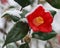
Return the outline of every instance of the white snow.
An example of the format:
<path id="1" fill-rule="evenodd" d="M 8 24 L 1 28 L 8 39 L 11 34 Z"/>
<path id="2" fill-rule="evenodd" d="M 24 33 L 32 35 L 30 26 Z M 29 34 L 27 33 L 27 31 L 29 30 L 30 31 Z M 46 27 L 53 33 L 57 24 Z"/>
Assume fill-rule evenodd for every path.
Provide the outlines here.
<path id="1" fill-rule="evenodd" d="M 54 30 L 58 33 L 60 33 L 60 11 L 58 11 L 56 15 L 55 14 L 54 19 L 52 25 Z"/>
<path id="2" fill-rule="evenodd" d="M 6 14 L 8 14 L 19 17 L 20 19 L 21 16 L 20 15 L 22 12 L 13 8 L 14 9 L 11 9 L 3 13 L 2 16 Z"/>

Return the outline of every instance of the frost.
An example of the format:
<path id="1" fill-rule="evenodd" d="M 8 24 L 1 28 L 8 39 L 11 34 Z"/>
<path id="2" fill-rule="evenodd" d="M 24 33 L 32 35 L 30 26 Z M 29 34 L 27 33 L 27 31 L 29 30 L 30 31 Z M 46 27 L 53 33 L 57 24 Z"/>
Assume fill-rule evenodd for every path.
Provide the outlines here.
<path id="1" fill-rule="evenodd" d="M 11 9 L 3 13 L 2 16 L 6 14 L 8 14 L 19 17 L 20 19 L 21 16 L 20 15 L 22 12 L 13 8 L 14 9 Z"/>

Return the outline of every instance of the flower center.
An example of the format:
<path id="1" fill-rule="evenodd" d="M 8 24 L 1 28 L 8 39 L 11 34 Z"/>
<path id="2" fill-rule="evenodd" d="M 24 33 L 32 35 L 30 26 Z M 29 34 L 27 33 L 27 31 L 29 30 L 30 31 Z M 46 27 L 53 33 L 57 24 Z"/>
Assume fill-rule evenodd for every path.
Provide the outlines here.
<path id="1" fill-rule="evenodd" d="M 38 26 L 44 23 L 44 22 L 43 18 L 39 16 L 40 17 L 35 17 L 37 18 L 33 19 L 33 23 L 37 26 Z"/>

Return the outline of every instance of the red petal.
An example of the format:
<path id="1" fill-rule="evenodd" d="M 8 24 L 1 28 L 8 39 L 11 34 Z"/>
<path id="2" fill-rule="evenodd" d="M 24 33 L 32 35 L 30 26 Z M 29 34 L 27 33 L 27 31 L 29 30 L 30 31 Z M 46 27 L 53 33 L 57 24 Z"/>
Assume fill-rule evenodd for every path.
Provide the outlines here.
<path id="1" fill-rule="evenodd" d="M 34 32 L 35 30 L 35 32 L 39 30 L 38 27 L 37 27 L 31 22 L 28 23 L 31 28 L 31 30 L 32 28 Z"/>
<path id="2" fill-rule="evenodd" d="M 43 17 L 45 21 L 45 23 L 50 24 L 53 22 L 53 18 L 51 14 L 49 12 L 45 12 L 45 15 Z"/>
<path id="3" fill-rule="evenodd" d="M 37 7 L 33 13 L 38 16 L 44 14 L 45 10 L 42 6 L 39 6 L 38 9 Z"/>
<path id="4" fill-rule="evenodd" d="M 27 14 L 27 18 L 32 18 L 33 19 L 38 16 L 42 16 L 43 15 L 45 10 L 44 10 L 42 6 L 40 6 L 36 8 L 33 12 L 28 15 Z"/>
<path id="5" fill-rule="evenodd" d="M 44 25 L 39 27 L 39 31 L 47 33 L 47 32 L 51 32 L 52 31 L 52 27 L 49 23 L 49 25 L 45 24 Z"/>

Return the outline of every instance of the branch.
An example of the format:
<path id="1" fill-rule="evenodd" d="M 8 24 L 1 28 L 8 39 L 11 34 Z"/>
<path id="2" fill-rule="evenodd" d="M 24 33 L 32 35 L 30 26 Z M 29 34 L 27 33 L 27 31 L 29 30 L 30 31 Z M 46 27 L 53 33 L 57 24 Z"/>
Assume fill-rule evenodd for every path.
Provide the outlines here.
<path id="1" fill-rule="evenodd" d="M 51 48 L 53 48 L 52 43 L 51 41 L 47 41 L 50 45 Z"/>
<path id="2" fill-rule="evenodd" d="M 6 35 L 8 34 L 4 31 L 4 30 L 0 28 L 0 32 Z"/>

